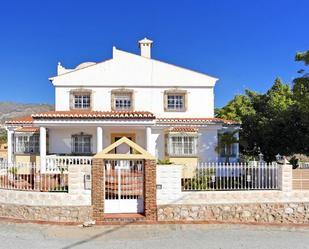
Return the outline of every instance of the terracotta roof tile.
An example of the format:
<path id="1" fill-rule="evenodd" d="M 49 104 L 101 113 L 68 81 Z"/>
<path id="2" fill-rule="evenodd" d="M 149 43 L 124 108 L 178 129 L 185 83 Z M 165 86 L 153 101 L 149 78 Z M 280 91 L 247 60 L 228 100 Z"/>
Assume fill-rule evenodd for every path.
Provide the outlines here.
<path id="1" fill-rule="evenodd" d="M 186 126 L 182 127 L 172 127 L 167 130 L 170 132 L 197 132 L 198 130 L 197 128 L 189 126 Z"/>
<path id="2" fill-rule="evenodd" d="M 24 116 L 26 117 L 21 117 L 9 120 L 4 123 L 8 124 L 32 124 L 33 120 L 31 116 Z"/>
<path id="3" fill-rule="evenodd" d="M 235 124 L 239 124 L 239 122 L 217 118 L 158 118 L 157 121 L 157 123 L 164 124 L 196 124 L 194 125 L 203 124 L 228 124 L 230 125 Z"/>
<path id="4" fill-rule="evenodd" d="M 18 127 L 18 128 L 14 130 L 17 132 L 39 132 L 39 128 L 37 127 Z"/>
<path id="5" fill-rule="evenodd" d="M 151 112 L 141 111 L 50 111 L 48 112 L 40 113 L 31 115 L 34 120 L 40 119 L 155 119 L 155 117 Z"/>

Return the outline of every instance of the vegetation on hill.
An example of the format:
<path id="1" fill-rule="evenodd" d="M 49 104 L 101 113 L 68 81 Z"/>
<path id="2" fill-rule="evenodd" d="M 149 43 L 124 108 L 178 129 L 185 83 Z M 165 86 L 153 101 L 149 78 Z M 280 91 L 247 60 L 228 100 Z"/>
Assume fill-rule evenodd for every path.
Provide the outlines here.
<path id="1" fill-rule="evenodd" d="M 246 90 L 245 94 L 241 95 L 236 95 L 227 105 L 220 109 L 216 109 L 216 116 L 220 118 L 231 119 L 241 121 L 242 125 L 240 136 L 241 151 L 243 155 L 255 157 L 261 152 L 264 154 L 265 159 L 269 161 L 274 159 L 276 154 L 286 155 L 301 154 L 309 155 L 309 75 L 304 69 L 299 70 L 300 76 L 294 79 L 292 89 L 288 84 L 284 84 L 279 78 L 275 79 L 272 87 L 263 95 L 251 90 Z M 309 49 L 307 52 L 297 53 L 294 60 L 302 62 L 307 66 L 309 65 Z"/>

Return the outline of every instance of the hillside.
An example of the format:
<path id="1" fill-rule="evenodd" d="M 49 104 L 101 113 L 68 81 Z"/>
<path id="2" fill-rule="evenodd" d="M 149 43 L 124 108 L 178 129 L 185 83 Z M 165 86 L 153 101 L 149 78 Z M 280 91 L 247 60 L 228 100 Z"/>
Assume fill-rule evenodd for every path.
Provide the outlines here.
<path id="1" fill-rule="evenodd" d="M 0 102 L 0 125 L 3 125 L 5 121 L 13 118 L 30 115 L 34 113 L 49 111 L 54 109 L 54 106 L 47 104 L 27 104 L 11 102 Z"/>

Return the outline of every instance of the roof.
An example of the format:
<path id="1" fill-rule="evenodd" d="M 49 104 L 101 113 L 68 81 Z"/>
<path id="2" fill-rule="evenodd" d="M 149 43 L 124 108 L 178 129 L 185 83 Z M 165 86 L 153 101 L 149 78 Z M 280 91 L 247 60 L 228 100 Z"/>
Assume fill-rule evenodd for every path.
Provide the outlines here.
<path id="1" fill-rule="evenodd" d="M 157 121 L 157 123 L 162 124 L 193 124 L 197 125 L 200 124 L 229 124 L 227 125 L 239 124 L 239 122 L 231 120 L 227 120 L 218 118 L 158 118 Z"/>
<path id="2" fill-rule="evenodd" d="M 39 132 L 39 128 L 37 127 L 17 127 L 19 128 L 15 129 L 15 132 L 31 132 L 29 133 Z"/>
<path id="3" fill-rule="evenodd" d="M 172 127 L 167 130 L 170 132 L 196 132 L 199 130 L 195 127 L 188 126 L 180 127 L 179 127 L 175 126 L 177 127 Z"/>
<path id="4" fill-rule="evenodd" d="M 30 116 L 17 118 L 10 120 L 6 121 L 6 124 L 27 124 L 32 125 L 34 120 L 47 119 L 91 119 L 126 120 L 130 119 L 135 120 L 137 119 L 142 120 L 152 120 L 156 119 L 156 124 L 178 125 L 172 128 L 176 130 L 179 129 L 189 129 L 188 125 L 218 124 L 235 125 L 239 125 L 240 123 L 236 121 L 228 120 L 217 118 L 156 118 L 153 113 L 146 111 L 50 111 L 46 112 L 38 113 Z"/>
<path id="5" fill-rule="evenodd" d="M 144 111 L 48 111 L 50 112 L 45 112 L 31 115 L 33 119 L 77 119 L 75 118 L 82 119 L 155 119 L 155 115 L 150 112 Z"/>
<path id="6" fill-rule="evenodd" d="M 31 116 L 23 116 L 25 117 L 20 117 L 6 121 L 5 124 L 32 124 L 33 122 L 33 120 Z"/>

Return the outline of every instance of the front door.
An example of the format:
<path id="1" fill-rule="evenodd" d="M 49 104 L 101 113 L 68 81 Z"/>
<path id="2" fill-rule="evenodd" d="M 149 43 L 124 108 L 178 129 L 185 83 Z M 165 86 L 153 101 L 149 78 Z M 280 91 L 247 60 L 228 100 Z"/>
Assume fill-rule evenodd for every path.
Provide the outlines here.
<path id="1" fill-rule="evenodd" d="M 104 213 L 144 213 L 144 160 L 105 160 L 105 190 Z"/>
<path id="2" fill-rule="evenodd" d="M 114 133 L 110 135 L 112 139 L 111 143 L 113 143 L 117 141 L 123 137 L 126 137 L 132 141 L 135 142 L 135 134 L 127 133 Z M 132 154 L 132 149 L 128 146 L 125 144 L 123 144 L 114 149 L 114 153 L 117 154 Z"/>

